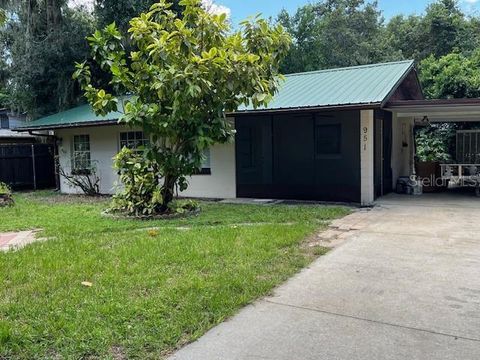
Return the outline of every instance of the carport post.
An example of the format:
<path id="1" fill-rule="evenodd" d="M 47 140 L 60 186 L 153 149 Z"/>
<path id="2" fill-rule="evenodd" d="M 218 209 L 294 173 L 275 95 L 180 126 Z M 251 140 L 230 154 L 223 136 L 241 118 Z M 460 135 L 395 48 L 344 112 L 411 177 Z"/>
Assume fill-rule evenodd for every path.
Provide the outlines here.
<path id="1" fill-rule="evenodd" d="M 374 110 L 361 110 L 360 115 L 360 137 L 361 135 L 360 144 L 360 168 L 361 174 L 360 178 L 361 182 L 361 205 L 366 206 L 371 205 L 374 201 Z"/>

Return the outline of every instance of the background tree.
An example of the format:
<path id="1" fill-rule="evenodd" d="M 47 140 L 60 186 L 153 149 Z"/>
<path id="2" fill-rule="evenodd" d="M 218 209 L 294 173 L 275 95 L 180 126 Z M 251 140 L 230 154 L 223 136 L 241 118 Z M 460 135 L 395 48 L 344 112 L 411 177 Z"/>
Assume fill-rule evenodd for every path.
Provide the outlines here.
<path id="1" fill-rule="evenodd" d="M 19 2 L 12 2 L 9 9 L 12 14 L 0 35 L 8 50 L 4 52 L 4 64 L 8 64 L 8 84 L 11 105 L 15 110 L 26 111 L 33 117 L 54 112 L 68 108 L 78 103 L 80 90 L 71 79 L 71 74 L 75 70 L 73 62 L 85 59 L 88 54 L 88 45 L 84 38 L 93 30 L 93 17 L 81 9 L 72 9 L 68 7 L 65 0 L 48 0 L 44 1 L 30 0 L 24 0 Z"/>
<path id="2" fill-rule="evenodd" d="M 470 31 L 469 22 L 459 8 L 457 0 L 441 0 L 428 6 L 423 21 L 423 25 L 420 30 L 423 31 L 428 40 L 425 44 L 424 56 L 432 54 L 437 57 L 446 55 L 456 49 L 461 49 L 464 51 L 471 50 L 477 46 L 469 41 L 470 35 L 474 40 L 478 36 Z"/>
<path id="3" fill-rule="evenodd" d="M 126 33 L 129 27 L 129 21 L 134 17 L 149 10 L 152 5 L 158 1 L 156 0 L 96 0 L 94 9 L 98 28 L 103 28 L 115 21 L 120 32 Z M 179 0 L 174 0 L 172 4 L 171 10 L 180 13 L 181 11 L 179 4 Z"/>
<path id="4" fill-rule="evenodd" d="M 397 59 L 420 59 L 424 57 L 423 53 L 424 49 L 422 45 L 428 40 L 422 28 L 423 24 L 423 19 L 421 16 L 413 15 L 408 16 L 398 15 L 391 18 L 389 22 L 386 25 L 384 36 L 384 41 L 397 53 Z"/>
<path id="5" fill-rule="evenodd" d="M 457 0 L 437 0 L 425 8 L 425 14 L 408 16 L 398 15 L 385 22 L 376 3 L 363 0 L 322 0 L 300 7 L 296 13 L 290 15 L 283 11 L 277 19 L 292 35 L 293 45 L 281 68 L 284 73 L 305 71 L 394 60 L 415 59 L 418 63 L 432 55 L 439 61 L 442 57 L 452 53 L 458 54 L 449 58 L 453 62 L 457 55 L 468 60 L 480 45 L 480 19 L 478 15 L 464 15 Z M 72 8 L 67 0 L 0 0 L 0 13 L 13 15 L 5 18 L 6 24 L 0 27 L 0 105 L 28 112 L 31 118 L 49 114 L 71 107 L 82 101 L 81 93 L 69 75 L 73 71 L 72 64 L 76 61 L 90 60 L 87 43 L 85 37 L 99 27 L 116 22 L 122 33 L 127 31 L 129 19 L 147 9 L 156 0 L 94 0 L 93 14 L 81 8 Z M 108 90 L 114 90 L 107 85 L 111 77 L 90 61 L 94 86 Z M 430 79 L 426 87 L 430 88 L 435 79 L 430 72 L 421 79 Z M 172 9 L 181 12 L 181 7 L 176 0 Z M 474 96 L 475 92 L 468 90 L 465 96 Z M 130 51 L 130 44 L 125 42 L 126 51 Z M 454 81 L 462 80 L 455 76 Z"/>
<path id="6" fill-rule="evenodd" d="M 287 73 L 396 60 L 413 59 L 419 62 L 431 55 L 437 58 L 453 52 L 469 55 L 480 45 L 480 21 L 478 17 L 465 15 L 461 10 L 457 0 L 439 0 L 427 6 L 424 15 L 395 16 L 385 23 L 376 2 L 367 2 L 363 0 L 326 0 L 300 7 L 295 14 L 290 15 L 285 11 L 280 13 L 277 20 L 289 31 L 293 39 L 293 45 L 282 66 L 282 70 Z"/>
<path id="7" fill-rule="evenodd" d="M 232 127 L 226 118 L 226 113 L 237 109 L 239 105 L 252 103 L 254 107 L 264 105 L 271 99 L 279 84 L 279 64 L 288 49 L 290 38 L 281 26 L 272 27 L 264 20 L 257 18 L 250 22 L 243 22 L 240 30 L 232 32 L 225 14 L 217 15 L 207 12 L 202 6 L 200 0 L 184 0 L 179 3 L 184 8 L 181 16 L 170 9 L 171 5 L 161 0 L 150 11 L 131 20 L 129 31 L 134 52 L 127 53 L 124 49 L 121 33 L 114 24 L 107 26 L 104 31 L 98 31 L 89 39 L 95 61 L 112 75 L 111 85 L 115 90 L 114 95 L 93 86 L 89 65 L 79 64 L 75 77 L 79 79 L 88 100 L 97 113 L 104 114 L 115 109 L 124 113 L 119 121 L 133 127 L 141 127 L 151 141 L 143 153 L 158 184 L 159 193 L 152 193 L 146 204 L 135 204 L 135 213 L 146 211 L 167 212 L 177 186 L 181 191 L 187 188 L 187 177 L 194 174 L 201 165 L 203 151 L 214 144 L 229 141 L 234 133 Z M 124 210 L 132 212 L 131 204 L 125 204 Z M 152 201 L 156 201 L 156 206 L 151 206 Z M 131 94 L 121 98 L 120 94 Z"/>
<path id="8" fill-rule="evenodd" d="M 459 8 L 458 1 L 454 0 L 439 0 L 427 6 L 425 15 L 421 16 L 414 15 L 406 17 L 402 15 L 395 16 L 389 22 L 386 27 L 386 40 L 391 44 L 392 48 L 400 52 L 401 58 L 408 59 L 413 59 L 420 61 L 431 55 L 438 57 L 443 56 L 455 51 L 465 53 L 470 53 L 480 45 L 479 19 L 475 17 L 467 17 Z"/>
<path id="9" fill-rule="evenodd" d="M 8 66 L 6 61 L 7 57 L 7 45 L 4 38 L 0 36 L 0 108 L 9 107 L 9 98 L 7 90 L 8 74 Z M 7 22 L 8 18 L 8 7 L 10 4 L 10 0 L 0 0 L 0 31 L 4 27 Z"/>
<path id="10" fill-rule="evenodd" d="M 129 20 L 151 6 L 156 0 L 96 0 L 93 14 L 81 7 L 70 7 L 68 0 L 0 0 L 0 21 L 5 20 L 6 25 L 0 28 L 0 106 L 8 106 L 20 111 L 26 112 L 33 118 L 67 109 L 83 101 L 79 87 L 72 81 L 71 76 L 74 70 L 74 63 L 90 59 L 86 37 L 93 32 L 96 27 L 106 25 L 115 21 L 119 24 L 122 31 L 126 32 Z M 97 67 L 91 66 L 98 86 L 106 87 L 110 78 Z M 178 11 L 180 8 L 177 1 L 174 6 Z M 12 14 L 7 19 L 7 13 Z"/>
<path id="11" fill-rule="evenodd" d="M 282 70 L 286 73 L 307 71 L 328 68 L 372 63 L 387 59 L 392 59 L 395 55 L 386 48 L 386 44 L 382 41 L 383 31 L 383 19 L 376 2 L 367 2 L 363 0 L 328 0 L 300 7 L 292 17 L 285 10 L 278 16 L 278 22 L 284 26 L 293 37 L 293 45 L 287 57 L 283 63 Z"/>
<path id="12" fill-rule="evenodd" d="M 437 59 L 432 55 L 421 62 L 420 67 L 420 78 L 423 85 L 425 96 L 428 98 L 471 98 L 480 97 L 480 51 L 476 50 L 471 56 L 466 56 L 459 53 L 452 53 L 444 56 Z"/>

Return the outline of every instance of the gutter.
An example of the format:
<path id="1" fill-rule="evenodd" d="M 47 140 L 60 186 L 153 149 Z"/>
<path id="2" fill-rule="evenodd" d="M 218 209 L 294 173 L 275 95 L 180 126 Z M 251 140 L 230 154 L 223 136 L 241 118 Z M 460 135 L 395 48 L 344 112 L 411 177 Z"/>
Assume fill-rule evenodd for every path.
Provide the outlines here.
<path id="1" fill-rule="evenodd" d="M 28 130 L 29 135 L 35 136 L 38 137 L 42 137 L 53 138 L 51 139 L 55 140 L 58 138 L 54 135 L 46 134 L 35 133 L 34 134 L 32 130 Z"/>
<path id="2" fill-rule="evenodd" d="M 373 103 L 354 104 L 332 105 L 319 106 L 305 107 L 298 107 L 271 109 L 247 110 L 226 113 L 227 116 L 246 116 L 254 114 L 268 114 L 283 113 L 295 111 L 300 112 L 325 111 L 334 110 L 359 110 L 366 109 L 379 108 L 382 106 L 382 102 L 375 102 Z"/>
<path id="3" fill-rule="evenodd" d="M 35 131 L 50 130 L 70 128 L 84 127 L 101 126 L 114 125 L 118 124 L 118 118 L 113 120 L 98 121 L 90 122 L 76 123 L 57 125 L 43 125 L 45 126 L 18 127 L 10 130 L 18 132 L 23 132 L 27 131 L 28 132 Z"/>
<path id="4" fill-rule="evenodd" d="M 480 105 L 480 98 L 456 98 L 454 99 L 436 99 L 414 100 L 402 100 L 394 101 L 387 103 L 387 108 L 393 109 L 395 110 L 400 109 L 405 109 L 419 107 L 423 108 L 428 107 L 432 108 L 445 106 L 452 107 L 478 106 Z"/>

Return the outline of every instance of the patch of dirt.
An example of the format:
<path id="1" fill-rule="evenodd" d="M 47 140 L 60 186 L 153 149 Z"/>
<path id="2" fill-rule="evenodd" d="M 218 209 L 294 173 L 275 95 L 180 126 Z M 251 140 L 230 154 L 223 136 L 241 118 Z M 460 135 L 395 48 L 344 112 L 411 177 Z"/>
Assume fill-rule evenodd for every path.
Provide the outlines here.
<path id="1" fill-rule="evenodd" d="M 110 200 L 111 196 L 107 195 L 89 196 L 84 195 L 64 194 L 52 191 L 53 192 L 30 192 L 24 193 L 25 197 L 29 199 L 41 202 L 49 203 L 54 204 L 58 203 L 77 204 L 79 203 L 88 204 L 102 203 Z"/>
<path id="2" fill-rule="evenodd" d="M 124 348 L 121 346 L 112 346 L 110 350 L 111 353 L 114 360 L 126 360 L 127 358 L 127 356 L 125 354 Z"/>
<path id="3" fill-rule="evenodd" d="M 334 228 L 330 228 L 318 232 L 306 239 L 304 247 L 309 248 L 320 247 L 331 248 L 335 248 L 342 244 L 351 235 L 351 231 L 338 230 Z"/>
<path id="4" fill-rule="evenodd" d="M 366 221 L 368 214 L 366 211 L 356 211 L 344 217 L 335 220 L 330 223 L 326 229 L 323 229 L 317 232 L 305 240 L 304 245 L 305 249 L 325 248 L 332 249 L 341 245 L 357 231 L 362 229 L 369 223 Z"/>

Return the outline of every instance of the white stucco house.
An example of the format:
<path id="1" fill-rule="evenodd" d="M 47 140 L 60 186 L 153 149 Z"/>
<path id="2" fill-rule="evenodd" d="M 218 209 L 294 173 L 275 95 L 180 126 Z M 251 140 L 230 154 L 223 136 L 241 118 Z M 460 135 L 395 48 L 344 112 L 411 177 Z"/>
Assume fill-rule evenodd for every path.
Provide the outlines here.
<path id="1" fill-rule="evenodd" d="M 191 197 L 214 198 L 269 198 L 318 200 L 370 204 L 378 197 L 392 191 L 399 176 L 409 176 L 414 170 L 414 152 L 413 127 L 416 119 L 429 115 L 431 119 L 480 118 L 480 102 L 476 100 L 424 100 L 413 61 L 400 61 L 287 75 L 286 80 L 268 107 L 259 109 L 243 108 L 230 115 L 237 131 L 234 143 L 213 146 L 207 154 L 207 158 L 199 174 L 191 177 L 188 189 L 180 195 Z M 133 146 L 145 140 L 141 129 L 130 129 L 118 123 L 119 113 L 111 113 L 103 117 L 96 116 L 87 104 L 67 111 L 30 122 L 16 129 L 22 131 L 50 130 L 54 132 L 62 164 L 72 164 L 73 153 L 84 152 L 89 161 L 95 161 L 100 177 L 100 191 L 106 194 L 112 193 L 117 176 L 112 167 L 112 157 L 124 146 Z M 74 193 L 79 191 L 61 180 L 61 192 Z"/>

